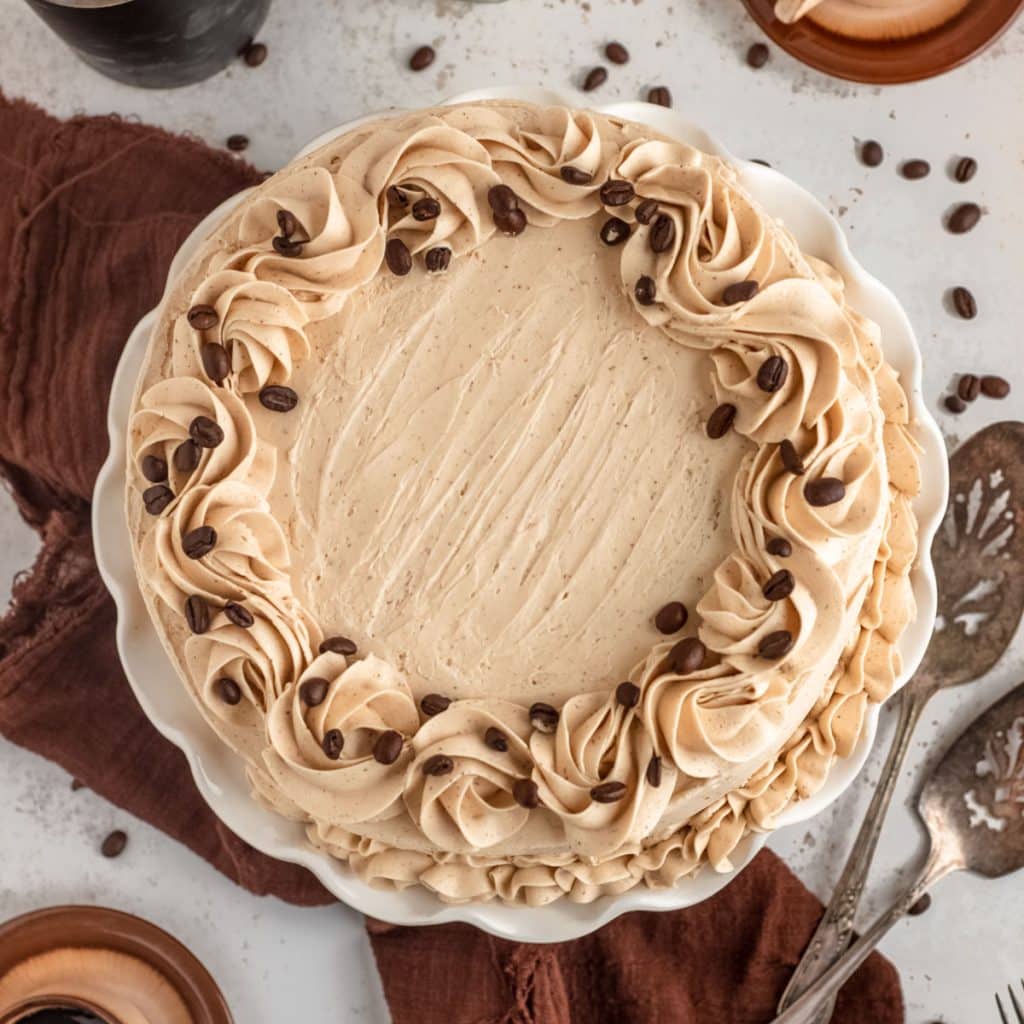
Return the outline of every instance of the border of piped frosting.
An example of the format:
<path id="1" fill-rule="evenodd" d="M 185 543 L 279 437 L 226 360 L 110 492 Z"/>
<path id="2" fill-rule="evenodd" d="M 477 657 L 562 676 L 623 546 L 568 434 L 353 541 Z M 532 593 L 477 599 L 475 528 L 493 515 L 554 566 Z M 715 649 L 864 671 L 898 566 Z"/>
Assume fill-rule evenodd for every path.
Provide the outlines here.
<path id="1" fill-rule="evenodd" d="M 667 886 L 702 866 L 730 871 L 729 855 L 748 832 L 769 830 L 782 809 L 819 789 L 833 760 L 853 750 L 869 704 L 886 699 L 900 670 L 896 642 L 914 612 L 909 572 L 916 554 L 916 523 L 909 503 L 920 483 L 905 394 L 880 352 L 877 328 L 849 308 L 835 270 L 801 254 L 792 238 L 756 206 L 724 162 L 636 125 L 586 112 L 498 103 L 445 108 L 361 126 L 300 161 L 256 190 L 209 243 L 154 334 L 148 384 L 137 393 L 130 430 L 128 499 L 142 589 L 164 642 L 208 721 L 247 761 L 256 794 L 282 814 L 308 823 L 309 839 L 374 885 L 424 885 L 449 901 L 497 898 L 539 905 L 563 895 L 581 902 L 638 885 Z M 399 238 L 413 258 L 443 246 L 456 260 L 495 232 L 486 193 L 498 183 L 512 186 L 531 230 L 601 212 L 600 187 L 609 177 L 623 180 L 673 218 L 674 242 L 654 253 L 648 225 L 631 222 L 631 238 L 619 247 L 624 288 L 631 296 L 640 277 L 653 279 L 656 299 L 636 312 L 680 342 L 709 352 L 716 399 L 736 407 L 735 427 L 759 446 L 737 476 L 732 519 L 737 546 L 696 608 L 709 660 L 693 673 L 669 669 L 673 641 L 657 644 L 629 676 L 642 695 L 634 708 L 603 691 L 582 694 L 563 705 L 554 734 L 534 728 L 527 708 L 502 701 L 460 701 L 426 718 L 397 670 L 377 658 L 318 652 L 324 632 L 291 591 L 287 544 L 268 507 L 277 453 L 259 438 L 247 407 L 263 388 L 286 385 L 297 362 L 310 355 L 306 327 L 337 312 L 352 292 L 383 271 L 385 238 Z M 557 852 L 492 855 L 538 814 L 554 817 L 566 837 Z M 186 474 L 172 458 L 198 414 L 218 423 L 224 438 Z M 165 459 L 172 499 L 153 519 L 142 514 L 140 460 L 148 454 Z M 693 809 L 686 794 L 731 768 L 761 764 L 742 784 Z M 421 222 L 388 199 L 393 186 L 420 190 L 440 202 L 440 216 Z M 215 608 L 207 629 L 184 640 L 174 622 L 193 593 Z M 846 497 L 819 509 L 802 500 L 802 485 L 824 475 L 844 480 Z M 791 369 L 783 388 L 769 394 L 756 387 L 757 369 L 769 355 L 782 355 Z M 791 568 L 798 583 L 787 600 L 767 603 L 758 588 L 781 567 Z M 199 525 L 216 530 L 217 546 L 198 560 L 184 553 L 182 538 Z M 793 649 L 777 662 L 757 655 L 763 637 L 785 627 L 794 635 Z M 202 346 L 213 343 L 230 355 L 230 373 L 219 385 L 210 380 Z M 297 253 L 278 243 L 282 208 L 299 220 L 304 238 Z M 784 469 L 777 446 L 784 438 L 797 444 L 808 470 L 798 477 Z M 399 755 L 385 765 L 373 758 L 374 740 L 385 731 L 400 734 Z M 303 704 L 298 687 L 311 677 L 328 680 L 327 697 L 312 709 Z M 758 294 L 734 306 L 720 304 L 726 286 L 757 279 Z M 200 303 L 217 310 L 217 327 L 197 330 L 185 314 Z M 523 777 L 535 784 L 541 808 L 524 808 L 511 794 Z M 592 799 L 591 790 L 612 778 L 626 787 L 623 798 L 610 803 Z M 407 819 L 414 833 L 406 843 L 377 838 L 374 833 Z M 327 758 L 322 743 L 329 727 L 346 736 L 339 758 Z M 708 722 L 724 711 L 736 720 L 726 744 Z M 771 536 L 790 540 L 794 553 L 783 561 L 765 550 Z M 229 601 L 245 605 L 254 623 L 243 627 L 222 609 Z M 440 753 L 454 766 L 444 775 L 424 774 L 423 765 Z M 491 727 L 505 735 L 505 750 L 494 750 L 480 738 Z M 225 704 L 216 687 L 232 679 L 239 700 Z M 845 574 L 866 552 L 873 572 Z M 607 211 L 627 218 L 636 202 Z M 822 665 L 836 665 L 822 688 Z"/>

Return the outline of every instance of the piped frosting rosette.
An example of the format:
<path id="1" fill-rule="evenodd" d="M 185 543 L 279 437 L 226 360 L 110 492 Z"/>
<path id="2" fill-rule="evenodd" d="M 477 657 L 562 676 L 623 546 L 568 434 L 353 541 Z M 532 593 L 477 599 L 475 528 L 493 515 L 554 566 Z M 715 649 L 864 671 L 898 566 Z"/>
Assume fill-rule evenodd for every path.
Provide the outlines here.
<path id="1" fill-rule="evenodd" d="M 387 663 L 371 655 L 348 666 L 342 655 L 327 653 L 315 658 L 299 680 L 286 688 L 270 710 L 266 724 L 268 745 L 263 754 L 264 768 L 284 796 L 312 820 L 331 826 L 388 819 L 402 812 L 401 793 L 413 752 L 408 740 L 419 728 L 419 717 L 413 697 L 403 677 Z M 382 734 L 398 734 L 396 757 L 381 761 L 379 743 Z"/>

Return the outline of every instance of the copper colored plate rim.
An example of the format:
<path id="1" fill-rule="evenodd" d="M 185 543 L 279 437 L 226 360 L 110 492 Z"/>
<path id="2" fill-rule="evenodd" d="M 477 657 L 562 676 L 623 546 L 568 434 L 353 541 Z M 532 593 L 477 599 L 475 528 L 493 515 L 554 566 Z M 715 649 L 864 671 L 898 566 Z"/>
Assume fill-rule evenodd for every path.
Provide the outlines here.
<path id="1" fill-rule="evenodd" d="M 181 996 L 196 1024 L 233 1024 L 231 1013 L 214 979 L 198 959 L 178 940 L 152 923 L 130 914 L 102 907 L 69 905 L 47 908 L 27 913 L 0 925 L 0 976 L 31 956 L 69 946 L 106 949 L 134 956 L 160 972 Z"/>
<path id="2" fill-rule="evenodd" d="M 750 15 L 771 40 L 796 59 L 818 70 L 843 79 L 876 85 L 897 84 L 918 81 L 944 73 L 962 65 L 990 45 L 1007 30 L 1024 7 L 1024 0 L 985 0 L 973 4 L 958 16 L 934 31 L 905 40 L 881 44 L 862 42 L 832 33 L 806 19 L 793 25 L 784 24 L 774 16 L 775 0 L 742 0 Z"/>

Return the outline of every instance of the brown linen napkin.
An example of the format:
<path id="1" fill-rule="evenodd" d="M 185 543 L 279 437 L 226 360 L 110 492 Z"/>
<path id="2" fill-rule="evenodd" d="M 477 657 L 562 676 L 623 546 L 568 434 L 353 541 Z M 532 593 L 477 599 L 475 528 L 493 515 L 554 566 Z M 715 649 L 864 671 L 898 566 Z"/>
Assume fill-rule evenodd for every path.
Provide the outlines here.
<path id="1" fill-rule="evenodd" d="M 95 569 L 89 527 L 91 489 L 107 448 L 105 418 L 110 381 L 124 341 L 139 317 L 159 299 L 168 263 L 197 220 L 225 197 L 260 178 L 250 166 L 192 140 L 115 118 L 77 118 L 61 123 L 32 106 L 0 97 L 0 469 L 25 519 L 41 534 L 42 550 L 34 567 L 16 580 L 12 607 L 0 622 L 0 734 L 60 764 L 104 797 L 173 836 L 245 888 L 308 906 L 333 899 L 307 871 L 262 856 L 227 830 L 202 801 L 180 752 L 156 732 L 138 707 L 122 674 L 114 643 L 115 610 Z M 773 1007 L 821 912 L 821 906 L 774 855 L 766 852 L 720 895 L 686 913 L 628 915 L 591 937 L 555 946 L 515 945 L 460 925 L 413 929 L 369 923 L 371 938 L 395 1024 L 538 1024 L 660 1022 L 752 1024 L 770 1020 Z M 904 1018 L 897 974 L 877 955 L 854 976 L 838 1005 L 836 1024 L 898 1024 Z"/>

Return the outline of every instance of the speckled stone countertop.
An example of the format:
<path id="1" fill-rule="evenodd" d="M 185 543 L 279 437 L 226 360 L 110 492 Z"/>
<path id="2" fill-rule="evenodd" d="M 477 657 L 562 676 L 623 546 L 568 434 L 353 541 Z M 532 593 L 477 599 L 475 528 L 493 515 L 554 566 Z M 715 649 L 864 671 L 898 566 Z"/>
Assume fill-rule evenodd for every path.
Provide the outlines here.
<path id="1" fill-rule="evenodd" d="M 313 136 L 352 117 L 394 106 L 423 106 L 472 87 L 519 83 L 575 91 L 609 39 L 622 40 L 633 54 L 629 65 L 611 68 L 599 99 L 641 99 L 650 85 L 668 85 L 678 108 L 708 126 L 738 155 L 764 158 L 811 190 L 842 220 L 858 258 L 899 296 L 914 323 L 925 355 L 925 391 L 951 444 L 1000 418 L 1024 418 L 1024 371 L 1020 360 L 1021 272 L 1024 267 L 1024 118 L 1024 21 L 971 65 L 931 82 L 881 89 L 843 83 L 810 71 L 775 49 L 762 70 L 747 68 L 743 54 L 760 37 L 737 0 L 519 0 L 489 6 L 456 0 L 277 0 L 261 36 L 270 54 L 257 70 L 238 63 L 203 84 L 163 93 L 136 90 L 108 81 L 78 62 L 20 0 L 0 0 L 0 90 L 32 99 L 58 114 L 114 112 L 190 132 L 217 146 L 237 132 L 252 139 L 247 155 L 261 168 L 276 169 Z M 60 770 L 0 740 L 0 919 L 49 903 L 95 901 L 143 915 L 175 933 L 205 961 L 220 982 L 239 1022 L 265 1024 L 318 1017 L 326 1005 L 340 1021 L 384 1021 L 386 1014 L 359 916 L 343 907 L 304 911 L 244 894 L 183 848 L 70 783 Z M 899 924 L 881 947 L 901 968 L 911 1024 L 996 1022 L 993 993 L 1022 972 L 1021 878 L 994 883 L 961 875 L 941 883 L 928 914 Z M 936 699 L 920 728 L 875 869 L 869 912 L 893 889 L 922 852 L 922 834 L 905 803 L 927 751 L 1023 676 L 1024 646 L 1019 641 L 985 681 Z M 878 771 L 877 753 L 854 790 L 811 824 L 775 835 L 771 845 L 823 896 L 838 872 Z M 1005 402 L 978 402 L 958 418 L 938 408 L 955 372 L 1001 372 L 1017 389 Z M 36 544 L 6 496 L 0 493 L 0 592 L 32 560 Z M 969 198 L 987 212 L 973 233 L 955 238 L 941 224 L 952 204 Z M 966 322 L 952 315 L 945 293 L 959 283 L 971 288 L 979 305 L 978 318 Z M 858 139 L 882 141 L 887 162 L 872 171 L 856 160 Z M 977 158 L 979 173 L 968 186 L 953 183 L 947 165 L 961 154 Z M 126 853 L 111 862 L 98 854 L 103 836 L 120 827 L 130 836 Z M 417 75 L 405 67 L 410 53 L 424 42 L 437 48 L 436 63 Z M 904 181 L 896 166 L 908 158 L 926 158 L 934 169 L 924 181 Z M 882 740 L 887 740 L 894 715 L 883 714 Z"/>

